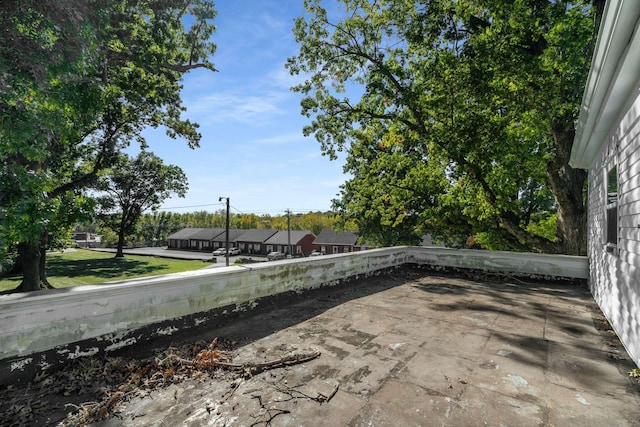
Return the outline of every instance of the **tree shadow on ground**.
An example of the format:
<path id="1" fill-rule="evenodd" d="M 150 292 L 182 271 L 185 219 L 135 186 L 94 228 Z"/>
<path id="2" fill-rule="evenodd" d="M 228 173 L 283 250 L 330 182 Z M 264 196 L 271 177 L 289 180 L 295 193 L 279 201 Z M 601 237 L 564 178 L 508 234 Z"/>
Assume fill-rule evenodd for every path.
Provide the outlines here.
<path id="1" fill-rule="evenodd" d="M 516 285 L 510 283 L 486 282 L 445 274 L 431 275 L 421 270 L 406 266 L 383 275 L 349 280 L 330 287 L 322 287 L 299 293 L 291 292 L 260 300 L 251 311 L 232 310 L 207 314 L 208 319 L 189 328 L 176 328 L 173 334 L 149 334 L 149 339 L 143 340 L 142 329 L 129 332 L 140 341 L 109 353 L 109 357 L 119 357 L 125 362 L 155 357 L 166 349 L 219 339 L 235 349 L 245 346 L 276 332 L 306 321 L 345 303 L 407 284 L 420 292 L 409 291 L 403 294 L 424 301 L 425 305 L 440 311 L 445 309 L 470 315 L 494 311 L 498 314 L 515 319 L 513 330 L 509 330 L 509 323 L 491 333 L 500 338 L 510 350 L 508 357 L 513 363 L 545 369 L 550 341 L 544 337 L 527 336 L 519 330 L 521 317 L 539 317 L 541 321 L 552 323 L 569 336 L 581 335 L 586 326 L 582 322 L 591 322 L 588 318 L 574 320 L 574 314 L 552 304 L 556 300 L 575 298 L 574 303 L 588 296 L 588 290 L 578 287 L 538 282 Z M 96 397 L 87 393 L 74 393 L 69 396 L 47 396 L 37 400 L 57 402 L 57 406 L 37 408 L 36 414 L 39 419 L 60 420 L 69 412 L 66 405 L 78 405 L 83 402 L 93 401 Z M 127 265 L 131 268 L 147 268 L 143 262 L 135 261 L 131 264 L 125 264 L 128 260 L 105 259 L 88 262 L 76 262 L 67 268 L 67 274 L 74 269 L 103 268 L 106 274 L 113 274 Z M 589 378 L 581 378 L 588 374 L 580 370 L 565 373 L 572 381 L 590 383 L 606 372 L 591 372 Z M 182 325 L 183 318 L 149 325 L 147 333 Z M 360 345 L 370 338 L 350 329 L 347 333 L 339 332 L 339 339 L 346 339 L 342 335 L 355 334 L 351 345 Z M 609 357 L 610 363 L 617 363 L 611 350 L 605 353 L 585 346 L 584 352 L 595 357 Z M 321 318 L 311 326 L 314 334 L 326 334 Z M 27 389 L 25 396 L 38 390 L 27 381 L 22 387 Z M 596 311 L 595 302 L 589 299 L 587 307 Z M 620 360 L 624 359 L 623 348 L 620 343 Z M 193 318 L 204 318 L 204 313 L 196 313 Z M 96 354 L 93 358 L 102 359 L 106 354 Z M 628 365 L 624 365 L 619 371 L 629 370 Z M 87 359 L 77 362 L 88 364 Z M 124 335 L 120 340 L 127 341 Z M 604 320 L 602 326 L 607 326 Z"/>
<path id="2" fill-rule="evenodd" d="M 68 277 L 87 276 L 94 276 L 109 279 L 120 277 L 125 273 L 131 276 L 147 275 L 158 271 L 158 266 L 145 261 L 129 259 L 130 258 L 112 258 L 68 261 L 70 260 L 55 259 L 55 258 L 48 260 L 48 276 L 64 276 Z"/>
<path id="3" fill-rule="evenodd" d="M 434 309 L 445 311 L 465 310 L 486 311 L 492 311 L 513 316 L 519 317 L 518 310 L 526 303 L 526 310 L 536 308 L 539 314 L 552 310 L 536 297 L 545 296 L 552 296 L 558 301 L 568 302 L 578 300 L 587 303 L 593 302 L 585 281 L 579 280 L 558 280 L 554 281 L 519 278 L 498 273 L 492 274 L 469 274 L 452 272 L 448 274 L 425 274 L 425 277 L 431 277 L 430 281 L 424 282 L 418 279 L 411 287 L 432 295 L 461 297 L 453 301 L 433 304 Z M 481 304 L 476 301 L 477 297 L 488 297 L 491 304 Z M 511 312 L 504 309 L 510 307 L 514 309 Z M 452 277 L 456 279 L 455 283 L 451 282 Z"/>
<path id="4" fill-rule="evenodd" d="M 73 278 L 82 277 L 93 277 L 102 279 L 106 282 L 116 279 L 125 279 L 142 276 L 149 276 L 159 274 L 163 274 L 159 271 L 159 266 L 146 261 L 135 259 L 110 257 L 112 258 L 80 260 L 68 260 L 55 257 L 51 257 L 47 259 L 47 276 L 51 282 L 54 290 L 69 289 L 66 287 L 56 288 L 56 278 L 65 277 Z M 21 282 L 21 274 L 4 275 L 4 279 L 11 278 L 15 278 L 15 288 L 0 291 L 0 295 L 9 295 L 17 292 L 17 288 Z M 103 283 L 94 283 L 98 285 Z"/>

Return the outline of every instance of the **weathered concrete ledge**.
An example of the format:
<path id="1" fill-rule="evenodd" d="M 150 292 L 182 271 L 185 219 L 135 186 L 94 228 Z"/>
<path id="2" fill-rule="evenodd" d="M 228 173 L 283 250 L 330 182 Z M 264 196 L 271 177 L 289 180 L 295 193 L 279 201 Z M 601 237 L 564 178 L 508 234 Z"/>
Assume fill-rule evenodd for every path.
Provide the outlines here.
<path id="1" fill-rule="evenodd" d="M 283 293 L 298 293 L 323 286 L 330 286 L 346 280 L 370 275 L 411 264 L 501 272 L 517 275 L 537 275 L 543 277 L 586 278 L 588 273 L 587 258 L 439 248 L 395 247 L 343 254 L 210 269 L 110 283 L 31 293 L 15 294 L 0 297 L 0 384 L 26 368 L 31 371 L 35 365 L 44 370 L 53 363 L 58 363 L 101 352 L 107 353 L 144 341 L 141 334 L 170 335 L 182 328 L 189 328 L 209 321 L 214 317 L 234 312 L 249 310 L 261 300 Z M 56 361 L 45 355 L 47 351 L 56 353 Z"/>
<path id="2" fill-rule="evenodd" d="M 545 278 L 589 279 L 589 266 L 587 257 L 575 256 L 497 251 L 492 251 L 444 248 L 440 247 L 408 247 L 407 262 L 422 265 L 430 265 L 439 267 L 478 270 L 490 272 L 526 276 L 533 276 Z"/>

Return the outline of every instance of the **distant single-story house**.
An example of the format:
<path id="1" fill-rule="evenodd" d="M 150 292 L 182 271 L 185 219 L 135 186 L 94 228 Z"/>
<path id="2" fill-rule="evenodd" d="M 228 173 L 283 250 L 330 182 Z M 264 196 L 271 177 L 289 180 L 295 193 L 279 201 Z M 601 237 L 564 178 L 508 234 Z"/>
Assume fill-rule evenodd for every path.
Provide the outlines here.
<path id="1" fill-rule="evenodd" d="M 75 243 L 76 247 L 83 248 L 98 248 L 101 244 L 101 235 L 97 235 L 87 232 L 76 232 L 74 238 Z"/>
<path id="2" fill-rule="evenodd" d="M 210 250 L 214 249 L 212 246 L 212 241 L 218 236 L 225 233 L 225 228 L 204 228 L 189 237 L 189 246 L 191 249 L 202 250 Z"/>
<path id="3" fill-rule="evenodd" d="M 593 296 L 635 362 L 640 366 L 640 0 L 607 0 L 584 94 L 570 161 L 571 167 L 588 169 L 588 231 L 589 285 Z"/>
<path id="4" fill-rule="evenodd" d="M 222 248 L 226 247 L 226 230 L 222 228 L 222 232 L 216 236 L 211 240 L 212 249 Z M 229 237 L 230 247 L 234 247 L 237 246 L 236 239 L 248 230 L 238 229 L 233 229 L 229 228 Z"/>
<path id="5" fill-rule="evenodd" d="M 313 249 L 326 255 L 327 254 L 348 253 L 349 252 L 360 250 L 360 246 L 357 245 L 358 237 L 356 233 L 348 231 L 336 231 L 328 229 L 323 229 L 316 238 L 313 244 Z"/>
<path id="6" fill-rule="evenodd" d="M 313 243 L 316 236 L 310 231 L 293 230 L 289 231 L 285 230 L 280 230 L 268 239 L 265 241 L 266 247 L 266 252 L 277 251 L 287 254 L 291 253 L 292 256 L 304 255 L 307 256 L 313 251 Z M 289 251 L 289 244 L 291 247 L 291 251 Z"/>
<path id="7" fill-rule="evenodd" d="M 277 230 L 269 229 L 248 229 L 235 239 L 236 245 L 241 251 L 242 253 L 253 254 L 262 254 L 264 255 L 268 253 L 265 241 L 278 232 Z"/>
<path id="8" fill-rule="evenodd" d="M 192 245 L 191 237 L 197 233 L 206 230 L 203 228 L 184 228 L 168 236 L 168 249 L 195 249 L 198 244 L 193 241 L 194 248 Z"/>

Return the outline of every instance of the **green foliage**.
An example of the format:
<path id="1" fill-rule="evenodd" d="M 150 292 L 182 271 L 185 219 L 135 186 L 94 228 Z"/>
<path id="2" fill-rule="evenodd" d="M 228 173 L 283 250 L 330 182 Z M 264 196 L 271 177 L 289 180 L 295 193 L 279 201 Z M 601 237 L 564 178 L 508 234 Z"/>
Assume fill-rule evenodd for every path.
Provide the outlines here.
<path id="1" fill-rule="evenodd" d="M 331 17 L 318 0 L 304 1 L 308 14 L 297 19 L 293 30 L 301 51 L 286 62 L 290 73 L 308 76 L 294 90 L 302 94 L 302 114 L 311 119 L 303 133 L 316 136 L 324 153 L 334 159 L 339 151 L 347 151 L 346 172 L 352 175 L 334 204 L 344 221 L 355 222 L 365 237 L 382 244 L 411 243 L 424 232 L 460 245 L 473 235 L 474 246 L 553 252 L 581 252 L 586 246 L 584 231 L 572 234 L 585 226 L 584 207 L 580 195 L 587 175 L 568 166 L 574 124 L 588 70 L 591 44 L 595 34 L 592 12 L 586 0 L 545 2 L 478 0 L 447 0 L 424 2 L 385 0 L 373 2 L 342 0 L 344 14 Z M 567 217 L 557 225 L 573 224 L 551 235 L 529 227 L 534 213 L 540 222 L 551 218 L 557 211 Z"/>
<path id="2" fill-rule="evenodd" d="M 81 193 L 94 184 L 102 171 L 112 166 L 121 150 L 135 140 L 144 147 L 143 130 L 149 127 L 165 127 L 169 136 L 185 138 L 190 147 L 197 147 L 200 139 L 196 124 L 180 116 L 184 109 L 180 96 L 182 75 L 190 70 L 201 67 L 215 70 L 208 58 L 216 49 L 209 39 L 215 28 L 210 22 L 216 15 L 210 0 L 198 0 L 186 3 L 151 0 L 72 0 L 61 2 L 53 0 L 0 2 L 0 156 L 4 161 L 0 167 L 0 204 L 2 208 L 0 250 L 7 253 L 16 244 L 29 256 L 25 268 L 30 272 L 27 290 L 39 287 L 35 280 L 44 273 L 37 272 L 40 255 L 48 245 L 58 246 L 71 224 L 85 221 L 92 207 Z M 193 22 L 187 28 L 183 22 Z"/>
<path id="3" fill-rule="evenodd" d="M 109 227 L 107 226 L 101 226 L 99 229 L 99 233 L 101 236 L 101 246 L 107 248 L 115 248 L 118 243 L 118 233 Z M 126 238 L 130 238 L 130 236 L 126 236 Z"/>
<path id="4" fill-rule="evenodd" d="M 557 228 L 557 214 L 553 214 L 548 216 L 542 216 L 539 220 L 530 222 L 527 227 L 527 231 L 533 234 L 540 236 L 544 238 L 551 239 L 555 236 L 555 232 Z"/>
<path id="5" fill-rule="evenodd" d="M 133 232 L 143 211 L 148 210 L 156 210 L 165 199 L 175 196 L 184 197 L 188 188 L 187 177 L 179 167 L 171 165 L 165 165 L 162 160 L 151 152 L 142 151 L 134 160 L 125 154 L 120 155 L 117 162 L 98 182 L 98 189 L 102 191 L 101 195 L 97 197 L 101 210 L 100 216 L 103 222 L 107 227 L 117 231 L 118 235 L 117 256 L 123 256 L 122 249 L 125 242 L 125 237 Z"/>

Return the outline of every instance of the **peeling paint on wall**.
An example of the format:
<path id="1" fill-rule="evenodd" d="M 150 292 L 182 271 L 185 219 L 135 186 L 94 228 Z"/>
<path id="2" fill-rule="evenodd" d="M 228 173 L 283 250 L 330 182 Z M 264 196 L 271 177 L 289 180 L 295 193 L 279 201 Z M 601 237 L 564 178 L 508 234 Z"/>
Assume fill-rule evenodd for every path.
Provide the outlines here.
<path id="1" fill-rule="evenodd" d="M 105 352 L 110 352 L 129 346 L 137 343 L 137 339 L 134 337 L 130 337 L 124 340 L 115 342 L 109 346 L 105 347 Z"/>
<path id="2" fill-rule="evenodd" d="M 92 347 L 87 349 L 83 351 L 81 350 L 79 345 L 75 346 L 75 351 L 72 352 L 67 349 L 63 349 L 57 352 L 59 353 L 57 354 L 66 355 L 67 359 L 72 360 L 82 357 L 92 356 L 98 353 L 99 351 L 98 347 Z"/>
<path id="3" fill-rule="evenodd" d="M 196 326 L 198 326 L 203 323 L 207 321 L 208 319 L 205 317 L 201 317 L 203 318 L 198 318 L 194 319 L 195 325 Z"/>
<path id="4" fill-rule="evenodd" d="M 179 330 L 176 327 L 172 326 L 171 326 L 163 329 L 157 329 L 155 332 L 156 335 L 163 335 L 165 336 L 172 335 Z"/>
<path id="5" fill-rule="evenodd" d="M 11 363 L 11 372 L 15 371 L 16 370 L 24 371 L 25 365 L 29 364 L 34 360 L 31 358 L 26 358 Z"/>

